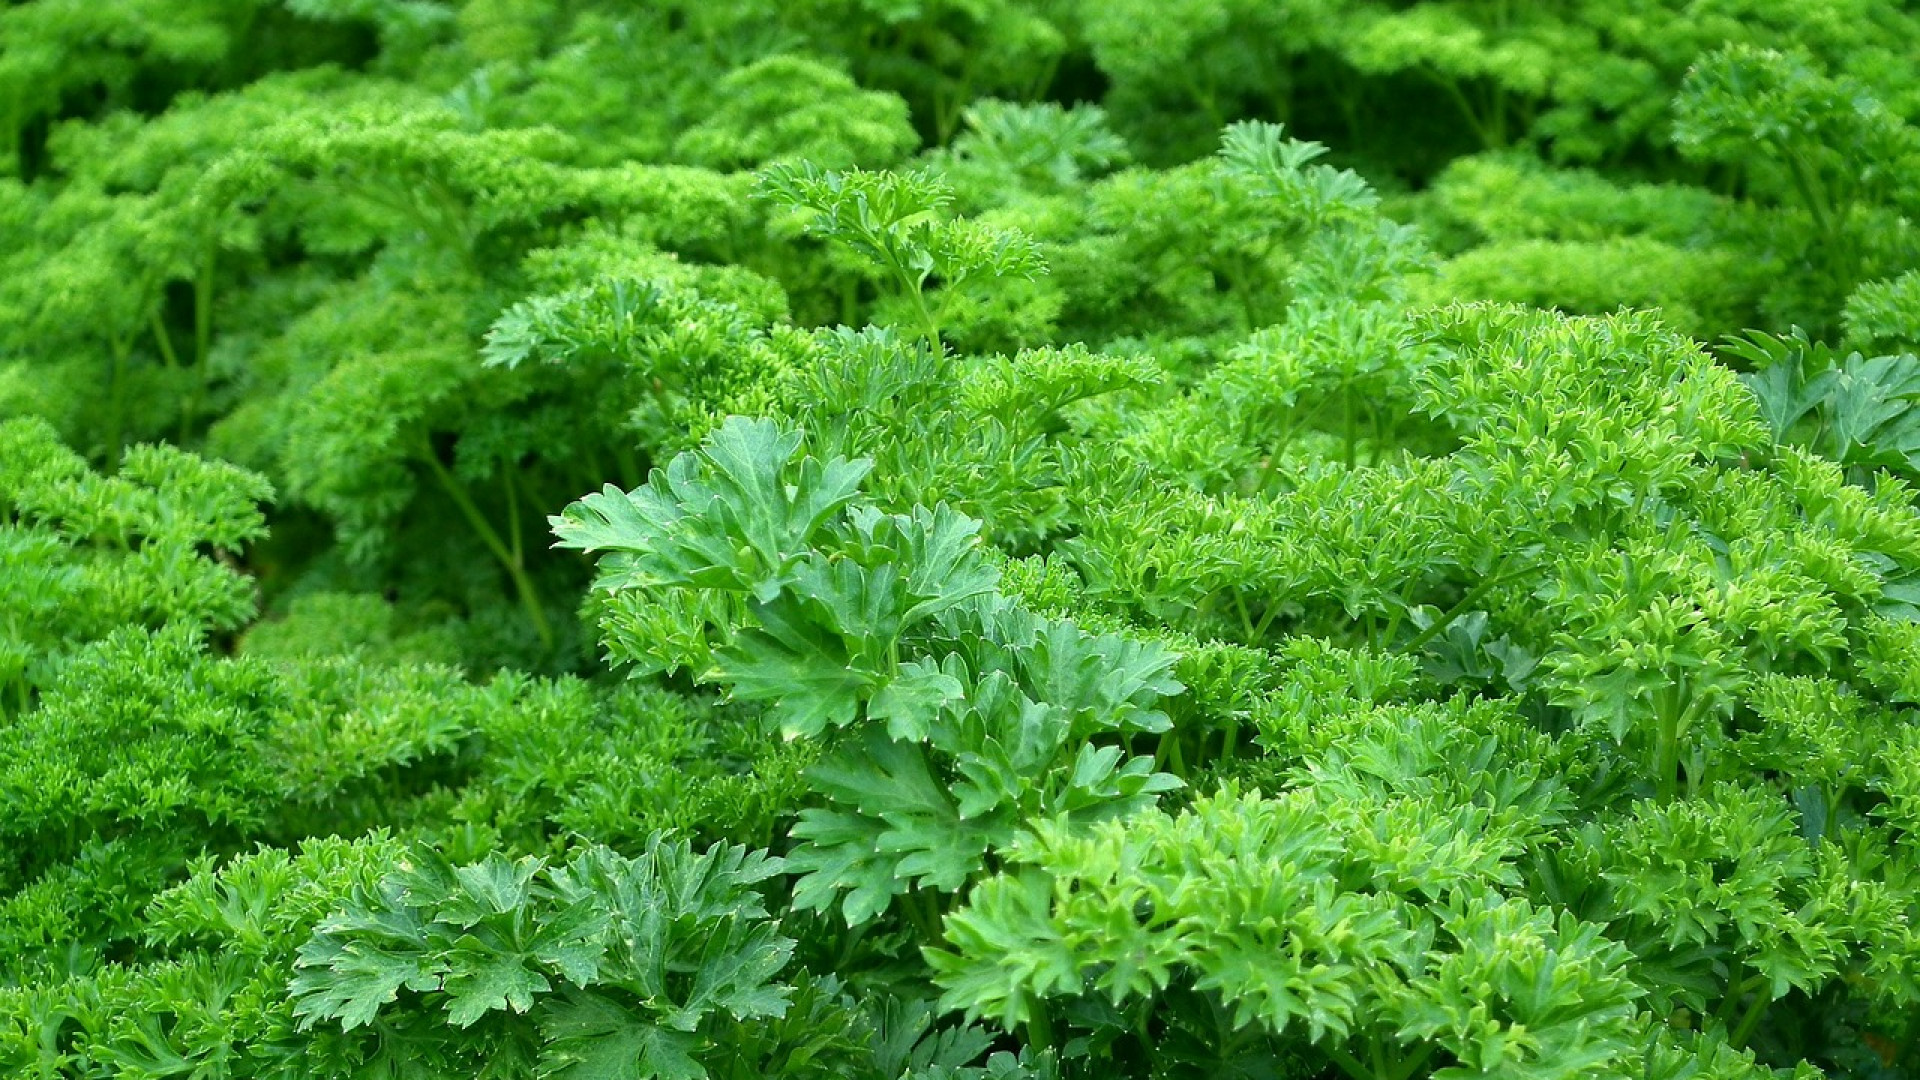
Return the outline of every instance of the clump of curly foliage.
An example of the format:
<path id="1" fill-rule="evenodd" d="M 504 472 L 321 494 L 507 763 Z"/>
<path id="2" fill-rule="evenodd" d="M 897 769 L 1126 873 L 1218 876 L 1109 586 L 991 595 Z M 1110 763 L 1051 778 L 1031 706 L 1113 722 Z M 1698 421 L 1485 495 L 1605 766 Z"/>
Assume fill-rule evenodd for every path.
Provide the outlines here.
<path id="1" fill-rule="evenodd" d="M 1456 0 L 19 0 L 0 7 L 0 1074 L 47 1080 L 706 1080 L 1473 1080 L 1904 1080 L 1920 1067 L 1920 198 L 1920 16 L 1894 0 L 1537 4 Z"/>

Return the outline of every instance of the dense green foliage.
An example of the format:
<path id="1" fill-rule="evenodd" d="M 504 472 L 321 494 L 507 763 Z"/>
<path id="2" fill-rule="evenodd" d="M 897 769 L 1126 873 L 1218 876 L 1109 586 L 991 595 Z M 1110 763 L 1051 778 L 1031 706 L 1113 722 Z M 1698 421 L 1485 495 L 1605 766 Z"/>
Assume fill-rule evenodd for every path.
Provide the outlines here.
<path id="1" fill-rule="evenodd" d="M 0 7 L 0 1074 L 44 1079 L 947 1080 L 1920 1077 L 1920 17 L 1893 0 L 727 0 L 18 0 Z"/>

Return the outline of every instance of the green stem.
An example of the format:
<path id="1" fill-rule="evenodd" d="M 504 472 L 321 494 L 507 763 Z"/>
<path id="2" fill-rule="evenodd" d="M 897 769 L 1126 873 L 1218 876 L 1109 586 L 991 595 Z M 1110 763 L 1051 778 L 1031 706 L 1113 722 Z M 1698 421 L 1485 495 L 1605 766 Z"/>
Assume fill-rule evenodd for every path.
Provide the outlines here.
<path id="1" fill-rule="evenodd" d="M 170 336 L 164 324 L 159 307 L 156 305 L 149 313 L 150 328 L 165 367 L 170 373 L 180 366 L 177 354 L 172 344 Z M 181 402 L 180 426 L 177 441 L 184 445 L 188 436 L 194 409 L 190 398 Z"/>
<path id="2" fill-rule="evenodd" d="M 1350 470 L 1356 466 L 1357 458 L 1357 441 L 1356 418 L 1351 384 L 1342 387 L 1342 429 L 1344 449 L 1344 465 Z"/>
<path id="3" fill-rule="evenodd" d="M 1481 144 L 1483 149 L 1496 149 L 1498 144 L 1494 140 L 1491 133 L 1481 120 L 1474 106 L 1456 81 L 1436 71 L 1429 69 L 1427 74 L 1447 95 L 1455 104 Z"/>
<path id="4" fill-rule="evenodd" d="M 127 362 L 131 346 L 130 341 L 116 337 L 110 342 L 111 358 L 109 377 L 109 406 L 107 450 L 107 463 L 110 471 L 117 471 L 124 447 L 125 431 L 125 390 Z"/>
<path id="5" fill-rule="evenodd" d="M 848 275 L 843 281 L 840 298 L 840 317 L 842 325 L 850 327 L 855 325 L 858 318 L 858 296 L 859 282 L 857 278 Z"/>
<path id="6" fill-rule="evenodd" d="M 1255 627 L 1248 644 L 1253 645 L 1264 638 L 1281 611 L 1282 605 L 1275 603 L 1270 603 L 1259 622 Z"/>
<path id="7" fill-rule="evenodd" d="M 179 365 L 178 357 L 165 326 L 158 305 L 149 311 L 149 327 L 165 367 L 170 371 L 176 369 Z"/>
<path id="8" fill-rule="evenodd" d="M 613 477 L 601 455 L 598 446 L 589 444 L 582 451 L 585 473 L 580 478 L 580 482 L 575 485 L 578 490 L 585 492 L 598 491 L 602 485 L 609 482 Z"/>
<path id="9" fill-rule="evenodd" d="M 911 891 L 901 896 L 901 911 L 914 931 L 925 941 L 933 941 L 936 935 L 929 923 L 925 907 L 919 900 L 918 891 Z"/>
<path id="10" fill-rule="evenodd" d="M 1246 330 L 1250 333 L 1262 325 L 1259 312 L 1256 307 L 1251 279 L 1256 275 L 1249 260 L 1236 258 L 1227 263 L 1230 272 L 1228 279 L 1230 291 L 1239 298 Z"/>
<path id="11" fill-rule="evenodd" d="M 917 282 L 903 269 L 895 267 L 896 276 L 912 302 L 921 325 L 921 331 L 929 346 L 937 352 L 941 349 L 940 331 L 939 326 L 925 300 L 924 291 L 924 282 Z"/>
<path id="12" fill-rule="evenodd" d="M 1237 710 L 1229 715 L 1223 736 L 1221 763 L 1231 763 L 1235 756 L 1240 726 L 1240 716 Z"/>
<path id="13" fill-rule="evenodd" d="M 466 207 L 459 194 L 451 188 L 438 175 L 427 179 L 426 189 L 433 197 L 443 224 L 440 229 L 448 239 L 441 241 L 451 246 L 463 265 L 476 276 L 480 276 L 480 270 L 475 251 L 477 236 Z"/>
<path id="14" fill-rule="evenodd" d="M 1277 470 L 1278 463 L 1287 444 L 1292 438 L 1294 425 L 1290 424 L 1282 430 L 1280 436 L 1271 447 L 1254 478 L 1253 493 L 1263 493 Z"/>
<path id="15" fill-rule="evenodd" d="M 1729 1035 L 1730 1043 L 1737 1048 L 1745 1048 L 1754 1031 L 1763 1018 L 1771 1000 L 1762 989 L 1755 992 L 1753 1003 L 1737 1027 Z"/>
<path id="16" fill-rule="evenodd" d="M 1728 990 L 1714 1014 L 1722 1023 L 1730 1027 L 1733 1023 L 1733 1018 L 1741 1002 L 1749 992 L 1755 991 L 1758 987 L 1757 976 L 1742 980 L 1736 980 Z"/>
<path id="17" fill-rule="evenodd" d="M 1822 239 L 1831 239 L 1833 234 L 1831 219 L 1824 199 L 1816 194 L 1817 186 L 1808 172 L 1804 161 L 1798 152 L 1789 149 L 1783 154 L 1793 184 L 1813 219 Z"/>
<path id="18" fill-rule="evenodd" d="M 190 405 L 191 411 L 197 414 L 210 388 L 211 381 L 210 362 L 212 327 L 212 302 L 218 250 L 217 244 L 210 242 L 199 274 L 194 283 L 194 361 L 198 376 Z"/>
<path id="19" fill-rule="evenodd" d="M 195 283 L 195 363 L 204 366 L 207 362 L 210 352 L 212 325 L 212 298 L 218 251 L 217 245 L 210 244 L 199 275 Z"/>
<path id="20" fill-rule="evenodd" d="M 1390 647 L 1404 618 L 1407 609 L 1403 605 L 1394 607 L 1381 639 L 1380 647 L 1384 649 Z"/>
<path id="21" fill-rule="evenodd" d="M 423 435 L 420 455 L 443 489 L 484 544 L 506 570 L 543 646 L 550 649 L 554 643 L 553 632 L 534 584 L 520 559 L 486 519 L 462 483 L 441 463 Z"/>
<path id="22" fill-rule="evenodd" d="M 1469 612 L 1497 585 L 1524 570 L 1518 567 L 1510 573 L 1502 570 L 1506 561 L 1504 556 L 1490 572 L 1451 608 L 1438 619 L 1408 642 L 1403 651 L 1416 652 L 1459 618 Z"/>
<path id="23" fill-rule="evenodd" d="M 973 99 L 971 88 L 972 79 L 970 72 L 957 79 L 955 88 L 951 91 L 942 91 L 936 88 L 933 95 L 937 142 L 942 146 L 952 141 L 961 123 L 966 105 Z"/>
<path id="24" fill-rule="evenodd" d="M 1280 429 L 1280 435 L 1271 442 L 1272 449 L 1255 478 L 1255 492 L 1264 491 L 1268 481 L 1275 473 L 1286 448 L 1298 432 L 1320 416 L 1328 404 L 1323 400 L 1310 409 L 1304 410 L 1297 406 L 1290 409 L 1286 425 Z"/>
<path id="25" fill-rule="evenodd" d="M 1662 803 L 1671 802 L 1677 793 L 1678 731 L 1679 718 L 1677 712 L 1670 706 L 1666 708 L 1656 708 L 1656 725 L 1652 759 L 1650 766 L 1655 782 L 1657 800 Z"/>
<path id="26" fill-rule="evenodd" d="M 926 932 L 927 940 L 936 943 L 943 940 L 943 915 L 937 894 L 927 888 L 919 891 L 919 899 L 925 915 L 927 928 Z"/>
<path id="27" fill-rule="evenodd" d="M 9 111 L 0 122 L 0 128 L 5 131 L 7 138 L 5 156 L 11 161 L 13 168 L 13 175 L 23 181 L 32 179 L 27 174 L 24 133 L 24 109 L 15 108 Z"/>
<path id="28" fill-rule="evenodd" d="M 501 464 L 503 485 L 505 491 L 508 510 L 510 550 L 513 562 L 517 565 L 524 565 L 524 550 L 519 503 L 519 492 L 515 477 L 516 469 L 513 463 L 503 460 Z"/>
<path id="29" fill-rule="evenodd" d="M 1236 610 L 1242 624 L 1242 630 L 1248 645 L 1253 645 L 1254 622 L 1246 603 L 1244 594 L 1237 589 L 1234 589 L 1232 595 Z"/>
<path id="30" fill-rule="evenodd" d="M 1343 1049 L 1335 1046 L 1326 1046 L 1320 1048 L 1340 1069 L 1355 1080 L 1378 1080 L 1377 1074 L 1357 1058 Z"/>
<path id="31" fill-rule="evenodd" d="M 1225 119 L 1217 104 L 1215 96 L 1212 92 L 1201 85 L 1195 75 L 1199 68 L 1195 65 L 1183 65 L 1186 71 L 1185 86 L 1206 118 L 1210 129 L 1217 130 L 1225 125 Z M 1280 119 L 1285 120 L 1286 109 L 1282 103 L 1276 102 L 1276 114 Z"/>
<path id="32" fill-rule="evenodd" d="M 1156 748 L 1154 767 L 1156 771 L 1167 771 L 1178 777 L 1185 778 L 1186 774 L 1183 752 L 1177 730 L 1169 730 L 1161 735 L 1159 744 Z"/>
<path id="33" fill-rule="evenodd" d="M 1359 86 L 1351 86 L 1342 93 L 1336 95 L 1345 130 L 1344 148 L 1352 148 L 1358 146 L 1361 141 L 1360 111 L 1361 95 Z"/>
<path id="34" fill-rule="evenodd" d="M 1028 1046 L 1038 1049 L 1051 1048 L 1054 1044 L 1052 1025 L 1044 1001 L 1035 1001 L 1031 1002 L 1030 1014 L 1026 1022 L 1026 1041 Z"/>
<path id="35" fill-rule="evenodd" d="M 540 507 L 556 507 L 565 505 L 572 497 L 555 497 L 549 492 L 544 494 L 533 478 L 529 470 L 515 469 L 512 474 L 519 487 L 521 497 L 534 509 L 536 522 L 545 519 L 540 513 Z"/>
<path id="36" fill-rule="evenodd" d="M 1038 102 L 1051 86 L 1058 72 L 1061 55 L 1056 53 L 1042 65 L 1034 81 L 1029 86 L 1022 99 L 1029 103 Z"/>
<path id="37" fill-rule="evenodd" d="M 1389 1080 L 1407 1080 L 1426 1064 L 1436 1049 L 1433 1044 L 1427 1044 L 1416 1052 L 1403 1059 L 1398 1067 L 1392 1071 Z"/>
<path id="38" fill-rule="evenodd" d="M 1695 739 L 1694 751 L 1686 758 L 1682 759 L 1681 764 L 1686 774 L 1686 795 L 1688 799 L 1696 799 L 1706 782 L 1708 767 L 1704 750 Z"/>
<path id="39" fill-rule="evenodd" d="M 1687 695 L 1684 679 L 1664 701 L 1656 700 L 1656 725 L 1654 753 L 1652 763 L 1658 801 L 1671 802 L 1678 795 L 1678 776 L 1682 741 L 1705 706 L 1706 699 Z M 1697 786 L 1694 778 L 1689 775 L 1689 791 Z M 1683 708 L 1677 704 L 1680 700 L 1688 702 Z"/>

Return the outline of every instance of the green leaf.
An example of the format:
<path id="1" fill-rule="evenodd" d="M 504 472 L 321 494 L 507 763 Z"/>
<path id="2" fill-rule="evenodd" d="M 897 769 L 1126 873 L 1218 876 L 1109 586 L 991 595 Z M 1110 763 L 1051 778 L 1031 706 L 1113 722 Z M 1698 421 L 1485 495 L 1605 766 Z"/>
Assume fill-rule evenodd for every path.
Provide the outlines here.
<path id="1" fill-rule="evenodd" d="M 667 1026 L 690 1031 L 707 1015 L 720 1010 L 736 1020 L 748 1021 L 785 1016 L 791 990 L 772 981 L 790 962 L 794 947 L 793 940 L 781 936 L 776 926 L 760 920 L 749 922 L 736 915 L 728 915 L 712 930 L 702 950 L 685 961 L 692 970 L 692 983 L 677 1011 L 664 1019 Z"/>
<path id="2" fill-rule="evenodd" d="M 863 696 L 879 681 L 878 673 L 863 670 L 839 637 L 801 619 L 784 605 L 759 607 L 761 629 L 741 632 L 730 646 L 716 652 L 717 666 L 710 678 L 728 683 L 732 695 L 739 700 L 769 703 L 768 717 L 787 740 L 819 734 L 829 727 L 844 727 L 856 719 Z"/>
<path id="3" fill-rule="evenodd" d="M 471 936 L 454 940 L 451 967 L 443 988 L 448 996 L 448 1016 L 455 1027 L 468 1028 L 489 1012 L 509 1009 L 523 1015 L 532 1008 L 537 995 L 546 993 L 553 987 L 542 974 L 528 966 L 528 956 L 489 953 L 484 943 Z"/>
<path id="4" fill-rule="evenodd" d="M 934 720 L 942 711 L 965 699 L 965 687 L 958 676 L 962 671 L 957 657 L 949 657 L 949 671 L 926 661 L 910 661 L 901 665 L 897 675 L 876 693 L 868 704 L 867 715 L 871 720 L 886 722 L 888 736 L 896 741 L 921 742 L 926 740 Z"/>
<path id="5" fill-rule="evenodd" d="M 696 1035 L 659 1026 L 640 1018 L 606 995 L 575 991 L 548 1012 L 541 1025 L 547 1043 L 539 1064 L 539 1076 L 564 1080 L 704 1080 L 709 1074 L 693 1056 L 703 1045 Z"/>
<path id="6" fill-rule="evenodd" d="M 877 730 L 869 730 L 860 742 L 808 771 L 814 785 L 831 799 L 835 809 L 804 809 L 790 835 L 802 842 L 788 858 L 789 870 L 800 875 L 795 885 L 795 905 L 802 908 L 823 909 L 842 893 L 841 912 L 851 926 L 866 922 L 885 910 L 892 898 L 917 883 L 943 891 L 956 891 L 982 864 L 984 853 L 999 840 L 1002 829 L 962 818 L 952 798 L 932 772 L 924 750 L 912 744 L 893 741 Z"/>
<path id="7" fill-rule="evenodd" d="M 401 988 L 421 993 L 437 987 L 447 965 L 427 955 L 427 922 L 411 909 L 387 907 L 369 910 L 355 908 L 322 922 L 314 938 L 299 949 L 297 971 L 290 988 L 295 1000 L 294 1012 L 303 1031 L 322 1019 L 338 1019 L 346 1030 L 371 1024 L 384 1006 L 394 1003 Z"/>

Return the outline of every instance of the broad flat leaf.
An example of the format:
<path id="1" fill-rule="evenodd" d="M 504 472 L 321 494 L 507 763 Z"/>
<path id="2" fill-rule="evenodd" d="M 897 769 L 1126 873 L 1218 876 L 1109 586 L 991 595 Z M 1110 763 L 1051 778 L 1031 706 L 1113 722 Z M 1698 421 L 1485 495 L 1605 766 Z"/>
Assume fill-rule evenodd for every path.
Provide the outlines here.
<path id="1" fill-rule="evenodd" d="M 1177 694 L 1185 688 L 1169 674 L 1178 657 L 1159 644 L 1110 635 L 1089 635 L 1067 620 L 1055 620 L 1043 625 L 1033 647 L 1021 656 L 1022 677 L 1034 699 L 1062 709 L 1072 716 L 1076 732 L 1130 729 L 1157 733 L 1169 729 L 1172 721 L 1154 706 L 1160 699 Z"/>
<path id="2" fill-rule="evenodd" d="M 886 651 L 901 635 L 909 600 L 898 566 L 889 562 L 866 567 L 850 559 L 812 557 L 796 571 L 790 588 L 808 601 L 808 612 L 851 647 L 866 650 L 870 655 Z"/>
<path id="3" fill-rule="evenodd" d="M 887 910 L 893 896 L 906 892 L 907 883 L 894 872 L 894 860 L 882 856 L 876 840 L 884 828 L 884 823 L 848 812 L 811 808 L 802 810 L 790 835 L 805 841 L 787 856 L 789 866 L 797 876 L 794 886 L 795 909 L 826 911 L 839 896 L 842 915 L 850 927 L 864 924 Z"/>
<path id="4" fill-rule="evenodd" d="M 708 517 L 726 522 L 729 536 L 753 548 L 767 566 L 778 566 L 784 557 L 800 552 L 821 523 L 857 493 L 859 484 L 870 468 L 870 463 L 840 459 L 823 465 L 810 458 L 800 466 L 798 479 L 790 488 L 784 473 L 800 447 L 800 431 L 783 429 L 773 421 L 731 418 L 703 446 L 701 454 L 711 465 L 717 506 L 708 510 Z"/>
<path id="5" fill-rule="evenodd" d="M 1063 709 L 1033 701 L 1021 692 L 1005 672 L 990 672 L 975 688 L 963 722 L 942 733 L 936 744 L 953 756 L 954 766 L 961 778 L 951 787 L 962 819 L 978 819 L 998 807 L 1017 808 L 1026 797 L 1039 794 L 1038 782 L 1053 766 L 1069 733 L 1069 713 Z"/>
<path id="6" fill-rule="evenodd" d="M 868 706 L 868 719 L 886 722 L 888 735 L 898 741 L 919 742 L 926 740 L 931 723 L 943 710 L 964 698 L 965 688 L 957 674 L 960 670 L 957 657 L 949 657 L 952 673 L 925 661 L 902 664 L 898 675 L 873 696 Z"/>
<path id="7" fill-rule="evenodd" d="M 469 1027 L 489 1012 L 511 1010 L 522 1015 L 532 1008 L 536 995 L 551 991 L 551 984 L 542 974 L 528 966 L 529 957 L 521 954 L 500 954 L 494 952 L 484 943 L 468 935 L 456 941 L 450 971 L 445 981 L 449 1018 L 456 1027 Z"/>
<path id="8" fill-rule="evenodd" d="M 321 1019 L 338 1019 L 346 1030 L 372 1023 L 383 1006 L 394 1002 L 400 989 L 423 992 L 435 989 L 447 966 L 428 947 L 426 922 L 414 908 L 371 907 L 383 898 L 363 895 L 357 899 L 369 907 L 356 907 L 322 922 L 315 936 L 299 949 L 296 974 L 289 987 L 302 1031 Z M 382 891 L 390 904 L 396 898 L 398 890 L 389 884 Z"/>
<path id="9" fill-rule="evenodd" d="M 884 911 L 890 897 L 917 883 L 944 891 L 958 890 L 981 866 L 985 850 L 1006 840 L 984 822 L 961 819 L 951 794 L 933 776 L 924 752 L 913 744 L 895 742 L 871 729 L 861 743 L 816 766 L 809 774 L 817 789 L 829 796 L 835 808 L 805 810 L 790 835 L 805 842 L 787 857 L 789 870 L 802 876 L 796 884 L 796 906 L 825 907 L 833 895 L 846 891 L 843 912 L 853 925 Z"/>
<path id="10" fill-rule="evenodd" d="M 1884 388 L 1863 371 L 1847 370 L 1840 373 L 1829 401 L 1829 456 L 1838 461 L 1848 461 L 1856 447 L 1872 449 L 1880 432 L 1887 424 L 1908 411 L 1912 403 L 1885 395 Z"/>
<path id="11" fill-rule="evenodd" d="M 346 941 L 330 936 L 319 936 L 305 944 L 299 952 L 299 970 L 290 986 L 302 1031 L 321 1019 L 338 1019 L 346 1031 L 372 1023 L 382 1007 L 395 1001 L 400 989 L 425 992 L 435 988 L 446 967 L 425 953 L 382 948 L 367 941 Z"/>
<path id="12" fill-rule="evenodd" d="M 560 515 L 550 518 L 550 527 L 560 542 L 555 546 L 589 552 L 643 549 L 646 540 L 658 527 L 656 522 L 642 512 L 634 499 L 614 485 L 606 484 L 601 491 L 583 497 L 570 506 Z"/>
<path id="13" fill-rule="evenodd" d="M 436 920 L 470 928 L 493 916 L 514 912 L 527 905 L 534 878 L 544 866 L 540 860 L 528 856 L 514 862 L 495 852 L 481 863 L 460 867 L 453 871 L 457 885 L 434 910 Z"/>
<path id="14" fill-rule="evenodd" d="M 999 571 L 981 559 L 978 537 L 980 523 L 942 504 L 930 512 L 916 506 L 910 527 L 902 531 L 902 561 L 906 569 L 908 591 L 918 599 L 904 617 L 909 625 L 995 591 L 999 581 Z"/>
<path id="15" fill-rule="evenodd" d="M 538 1069 L 541 1077 L 562 1080 L 705 1080 L 709 1073 L 691 1056 L 702 1047 L 696 1035 L 664 1029 L 625 1009 L 610 998 L 590 992 L 574 992 L 550 1010 L 541 1027 L 548 1041 Z"/>
<path id="16" fill-rule="evenodd" d="M 551 967 L 570 982 L 582 985 L 595 981 L 607 947 L 606 934 L 610 920 L 603 903 L 594 898 L 584 898 L 542 920 L 528 948 L 529 955 L 539 962 Z"/>
<path id="17" fill-rule="evenodd" d="M 690 1032 L 706 1014 L 720 1010 L 739 1020 L 784 1016 L 791 990 L 772 981 L 791 959 L 795 942 L 780 935 L 772 924 L 762 921 L 747 922 L 730 915 L 714 928 L 694 968 L 694 983 L 679 1010 L 665 1021 L 669 1026 Z"/>
<path id="18" fill-rule="evenodd" d="M 770 703 L 769 716 L 786 739 L 815 736 L 829 727 L 844 727 L 855 719 L 861 699 L 876 681 L 876 675 L 858 669 L 839 638 L 816 626 L 803 621 L 784 604 L 758 608 L 763 629 L 741 633 L 732 644 L 716 653 L 717 667 L 711 678 L 726 681 L 735 699 Z"/>
<path id="19" fill-rule="evenodd" d="M 780 872 L 782 863 L 739 847 L 717 847 L 696 856 L 686 841 L 662 842 L 658 834 L 641 855 L 630 860 L 605 849 L 589 849 L 556 875 L 557 892 L 581 905 L 591 905 L 611 922 L 610 955 L 598 977 L 599 986 L 617 987 L 633 997 L 632 1010 L 655 1025 L 691 1033 L 716 1009 L 742 1020 L 782 1015 L 791 988 L 773 981 L 789 961 L 794 945 L 767 917 L 762 899 L 750 886 Z"/>
<path id="20" fill-rule="evenodd" d="M 1795 425 L 1830 395 L 1840 374 L 1835 371 L 1823 371 L 1809 380 L 1802 376 L 1800 354 L 1789 354 L 1751 375 L 1741 375 L 1740 379 L 1761 403 L 1761 414 L 1777 440 L 1784 442 Z"/>
<path id="21" fill-rule="evenodd" d="M 839 459 L 823 464 L 811 458 L 794 465 L 801 434 L 768 421 L 733 418 L 721 426 L 697 452 L 683 453 L 630 494 L 611 487 L 574 503 L 549 522 L 562 547 L 615 553 L 604 558 L 597 587 L 604 590 L 651 583 L 749 592 L 761 601 L 771 601 L 784 588 L 789 565 L 807 550 L 816 531 L 855 495 L 871 463 Z"/>

